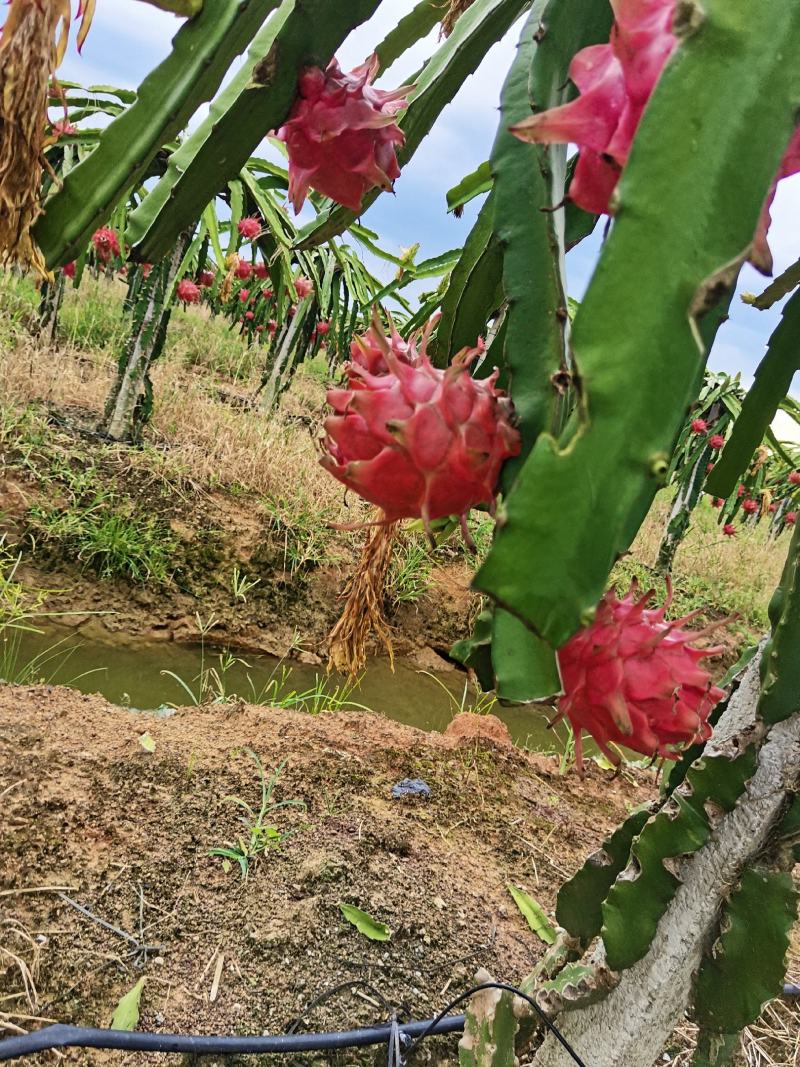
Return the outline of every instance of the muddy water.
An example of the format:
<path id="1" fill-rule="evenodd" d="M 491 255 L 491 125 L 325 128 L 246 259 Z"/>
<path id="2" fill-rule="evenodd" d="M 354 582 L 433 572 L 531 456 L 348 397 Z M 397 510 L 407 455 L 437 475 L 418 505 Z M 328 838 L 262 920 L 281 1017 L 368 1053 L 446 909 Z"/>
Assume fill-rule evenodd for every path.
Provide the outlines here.
<path id="1" fill-rule="evenodd" d="M 341 697 L 345 679 L 336 676 L 326 679 L 323 668 L 286 663 L 265 655 L 233 652 L 228 654 L 218 648 L 149 641 L 128 637 L 82 634 L 52 626 L 41 632 L 22 636 L 17 663 L 26 663 L 38 655 L 43 659 L 36 669 L 37 680 L 70 686 L 86 693 L 99 693 L 113 703 L 145 711 L 193 703 L 185 685 L 195 697 L 199 695 L 201 670 L 213 690 L 254 702 L 275 703 L 275 697 L 295 699 L 298 707 L 322 710 L 336 703 L 319 696 L 319 683 L 324 682 L 327 692 Z M 465 691 L 464 675 L 452 671 L 433 675 L 400 660 L 392 673 L 386 660 L 371 660 L 359 684 L 345 695 L 349 706 L 358 705 L 419 729 L 443 731 L 459 709 L 474 710 L 474 693 Z M 559 749 L 559 738 L 546 728 L 546 718 L 541 708 L 495 706 L 490 709 L 505 722 L 516 744 L 543 752 Z"/>

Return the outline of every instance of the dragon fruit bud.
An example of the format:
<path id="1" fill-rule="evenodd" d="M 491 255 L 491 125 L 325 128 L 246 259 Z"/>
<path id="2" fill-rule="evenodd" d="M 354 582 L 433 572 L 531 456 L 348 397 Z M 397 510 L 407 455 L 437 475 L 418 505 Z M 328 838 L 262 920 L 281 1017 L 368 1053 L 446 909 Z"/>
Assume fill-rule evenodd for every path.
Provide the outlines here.
<path id="1" fill-rule="evenodd" d="M 734 537 L 737 533 L 737 529 L 735 525 L 731 523 L 728 523 L 723 526 L 723 534 L 728 537 Z"/>
<path id="2" fill-rule="evenodd" d="M 743 500 L 742 507 L 743 511 L 749 514 L 753 514 L 759 510 L 759 505 L 756 500 L 750 498 Z"/>
<path id="3" fill-rule="evenodd" d="M 786 513 L 784 517 L 784 522 L 789 525 L 795 525 L 797 521 L 797 512 L 791 511 Z"/>
<path id="4" fill-rule="evenodd" d="M 715 450 L 723 449 L 725 443 L 725 439 L 722 435 L 716 434 L 708 438 L 708 443 L 711 448 Z"/>
<path id="5" fill-rule="evenodd" d="M 313 291 L 313 284 L 307 277 L 299 277 L 294 280 L 294 288 L 298 299 L 302 300 L 309 296 Z"/>
<path id="6" fill-rule="evenodd" d="M 238 296 L 239 300 L 243 303 L 247 301 L 250 294 L 248 288 L 243 288 L 239 290 Z"/>
<path id="7" fill-rule="evenodd" d="M 72 279 L 75 277 L 76 269 L 76 265 L 74 261 L 65 264 L 63 268 L 63 273 L 65 277 Z"/>
<path id="8" fill-rule="evenodd" d="M 320 321 L 316 327 L 316 333 L 321 336 L 326 336 L 329 332 L 331 327 L 330 322 L 326 321 Z"/>
<path id="9" fill-rule="evenodd" d="M 343 484 L 383 510 L 389 523 L 404 518 L 420 518 L 426 523 L 450 515 L 465 515 L 472 506 L 494 503 L 502 462 L 520 452 L 520 437 L 512 422 L 511 402 L 495 385 L 497 374 L 478 380 L 469 375 L 469 367 L 479 350 L 463 349 L 446 370 L 433 367 L 425 351 L 432 323 L 425 329 L 419 348 L 415 338 L 403 358 L 399 358 L 375 318 L 371 332 L 359 341 L 358 355 L 379 347 L 383 365 L 370 371 L 358 357 L 346 365 L 347 382 L 343 387 L 329 390 L 326 397 L 335 414 L 326 419 L 323 466 Z"/>
<path id="10" fill-rule="evenodd" d="M 198 303 L 200 299 L 200 287 L 189 279 L 183 279 L 178 284 L 176 290 L 177 299 L 186 304 Z"/>
<path id="11" fill-rule="evenodd" d="M 690 427 L 692 433 L 695 434 L 705 433 L 708 428 L 708 424 L 705 419 L 697 418 L 692 421 Z"/>
<path id="12" fill-rule="evenodd" d="M 243 280 L 247 280 L 253 275 L 253 265 L 245 260 L 240 260 L 237 265 L 234 272 L 237 279 Z"/>
<path id="13" fill-rule="evenodd" d="M 257 217 L 251 216 L 241 218 L 237 226 L 238 232 L 241 236 L 247 239 L 252 239 L 258 237 L 262 231 L 262 221 Z"/>
<path id="14" fill-rule="evenodd" d="M 208 288 L 213 287 L 215 280 L 215 273 L 209 270 L 204 270 L 200 272 L 199 279 L 199 283 L 201 287 Z"/>
<path id="15" fill-rule="evenodd" d="M 374 54 L 361 66 L 348 73 L 342 71 L 336 59 L 332 59 L 325 71 L 314 66 L 301 73 L 298 85 L 299 92 L 286 123 L 278 130 L 278 137 L 286 144 L 289 161 L 289 198 L 296 212 L 300 211 L 311 188 L 358 213 L 363 197 L 372 188 L 390 189 L 400 172 L 395 149 L 406 140 L 395 120 L 396 113 L 407 105 L 406 98 L 412 87 L 404 86 L 388 93 L 371 85 L 379 69 L 379 58 Z"/>
<path id="16" fill-rule="evenodd" d="M 800 485 L 800 471 L 796 470 L 792 470 L 788 475 L 788 480 L 790 484 L 795 485 Z M 65 270 L 66 273 L 66 267 Z"/>
<path id="17" fill-rule="evenodd" d="M 581 94 L 572 102 L 540 112 L 512 127 L 512 132 L 522 140 L 534 143 L 575 143 L 579 148 L 579 157 L 569 189 L 569 199 L 586 211 L 597 214 L 611 214 L 611 198 L 628 157 L 642 115 L 665 66 L 678 43 L 673 27 L 680 0 L 610 0 L 615 18 L 609 42 L 586 47 L 573 56 L 568 75 Z M 767 242 L 771 206 L 779 180 L 800 172 L 800 128 L 793 135 L 765 201 L 750 250 L 750 262 L 764 273 L 771 273 L 772 259 Z"/>
<path id="18" fill-rule="evenodd" d="M 589 732 L 606 757 L 617 766 L 620 756 L 608 747 L 611 742 L 647 755 L 673 758 L 681 749 L 711 736 L 708 716 L 723 695 L 700 660 L 723 652 L 723 646 L 700 649 L 691 646 L 699 634 L 684 627 L 695 615 L 669 622 L 664 618 L 671 599 L 671 590 L 661 608 L 647 608 L 653 590 L 638 598 L 635 582 L 626 596 L 619 600 L 612 589 L 601 601 L 592 624 L 575 634 L 557 653 L 565 693 L 559 700 L 556 722 L 567 717 L 574 731 L 577 766 L 582 771 L 581 732 Z"/>
<path id="19" fill-rule="evenodd" d="M 725 502 L 723 498 L 717 497 L 712 498 L 712 507 L 717 509 L 722 508 Z"/>
<path id="20" fill-rule="evenodd" d="M 268 269 L 263 263 L 259 263 L 254 265 L 253 271 L 255 278 L 259 280 L 263 280 L 267 279 L 268 275 Z"/>
<path id="21" fill-rule="evenodd" d="M 102 227 L 94 232 L 91 239 L 97 256 L 102 263 L 107 264 L 111 259 L 120 255 L 120 247 L 118 237 L 114 231 L 106 227 Z"/>

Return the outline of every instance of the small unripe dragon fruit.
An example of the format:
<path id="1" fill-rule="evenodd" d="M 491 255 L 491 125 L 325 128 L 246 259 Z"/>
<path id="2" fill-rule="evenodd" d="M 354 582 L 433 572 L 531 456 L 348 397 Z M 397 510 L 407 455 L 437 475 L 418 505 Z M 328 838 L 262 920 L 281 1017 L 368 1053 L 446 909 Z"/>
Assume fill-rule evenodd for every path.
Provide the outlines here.
<path id="1" fill-rule="evenodd" d="M 708 438 L 708 443 L 711 448 L 715 450 L 719 450 L 723 448 L 725 444 L 725 439 L 722 435 L 716 434 Z"/>
<path id="2" fill-rule="evenodd" d="M 104 264 L 108 264 L 111 259 L 120 255 L 120 247 L 118 237 L 114 231 L 105 227 L 101 227 L 92 234 L 92 242 L 98 259 Z"/>
<path id="3" fill-rule="evenodd" d="M 737 529 L 735 525 L 731 523 L 728 523 L 723 526 L 723 534 L 728 537 L 736 536 L 737 532 Z"/>
<path id="4" fill-rule="evenodd" d="M 788 478 L 789 483 L 793 485 L 800 485 L 800 471 L 794 470 L 789 473 Z"/>
<path id="5" fill-rule="evenodd" d="M 243 237 L 247 239 L 253 239 L 259 236 L 262 231 L 262 223 L 259 218 L 252 216 L 248 216 L 240 219 L 237 225 L 238 233 Z"/>
<path id="6" fill-rule="evenodd" d="M 690 429 L 693 434 L 698 434 L 705 433 L 708 429 L 708 424 L 705 419 L 698 418 L 691 421 Z"/>
<path id="7" fill-rule="evenodd" d="M 403 145 L 405 138 L 395 120 L 396 113 L 407 105 L 406 98 L 412 87 L 404 86 L 390 92 L 377 89 L 371 85 L 379 69 L 379 58 L 374 54 L 361 66 L 345 74 L 334 57 L 325 71 L 317 67 L 307 68 L 300 74 L 297 97 L 287 121 L 278 132 L 278 137 L 286 144 L 289 161 L 289 198 L 296 212 L 300 211 L 310 188 L 357 212 L 361 207 L 363 197 L 372 188 L 390 189 L 400 173 L 395 146 Z"/>
<path id="8" fill-rule="evenodd" d="M 663 70 L 678 43 L 673 27 L 680 0 L 610 0 L 615 19 L 609 43 L 586 47 L 573 56 L 568 75 L 579 91 L 579 97 L 567 104 L 535 114 L 511 129 L 523 141 L 538 143 L 575 143 L 581 149 L 569 191 L 569 199 L 586 211 L 598 214 L 611 214 L 611 198 L 628 157 L 642 115 Z M 800 128 L 793 135 L 766 199 L 750 250 L 750 262 L 764 273 L 771 273 L 772 259 L 767 242 L 771 206 L 779 180 L 800 171 Z"/>
<path id="9" fill-rule="evenodd" d="M 438 518 L 454 515 L 465 516 L 471 507 L 481 504 L 493 505 L 502 462 L 520 452 L 520 437 L 512 422 L 511 401 L 495 387 L 498 371 L 483 380 L 471 377 L 468 367 L 480 352 L 478 348 L 461 350 L 445 370 L 433 367 L 425 351 L 433 323 L 429 323 L 420 341 L 401 346 L 388 342 L 376 317 L 371 331 L 360 341 L 352 361 L 346 365 L 347 386 L 329 390 L 326 398 L 336 414 L 326 419 L 323 466 L 342 483 L 384 511 L 386 523 L 405 518 L 421 518 L 426 525 Z M 377 347 L 381 360 L 373 358 Z"/>
<path id="10" fill-rule="evenodd" d="M 635 582 L 626 596 L 619 600 L 612 589 L 601 601 L 593 622 L 574 636 L 557 652 L 564 690 L 554 723 L 566 717 L 574 730 L 577 767 L 582 772 L 581 731 L 588 732 L 611 763 L 618 765 L 621 757 L 608 747 L 612 743 L 651 756 L 673 758 L 681 749 L 711 736 L 708 716 L 723 695 L 699 661 L 722 652 L 722 647 L 697 649 L 691 645 L 701 634 L 683 628 L 697 613 L 675 621 L 664 620 L 671 598 L 671 589 L 665 603 L 658 609 L 647 608 L 653 590 L 638 598 Z"/>
<path id="11" fill-rule="evenodd" d="M 198 303 L 200 299 L 200 287 L 189 279 L 182 279 L 178 284 L 176 290 L 176 295 L 179 300 L 186 304 L 190 304 Z"/>

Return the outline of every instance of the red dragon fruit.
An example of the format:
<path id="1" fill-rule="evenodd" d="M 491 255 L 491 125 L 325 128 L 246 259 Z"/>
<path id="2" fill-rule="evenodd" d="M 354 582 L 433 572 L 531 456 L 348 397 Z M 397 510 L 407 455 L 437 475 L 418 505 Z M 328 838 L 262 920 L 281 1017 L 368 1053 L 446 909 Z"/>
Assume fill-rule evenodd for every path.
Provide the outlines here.
<path id="1" fill-rule="evenodd" d="M 737 532 L 737 529 L 735 525 L 731 523 L 726 523 L 723 527 L 723 534 L 728 537 L 736 536 Z"/>
<path id="2" fill-rule="evenodd" d="M 199 283 L 201 287 L 208 288 L 213 287 L 215 280 L 215 273 L 209 270 L 204 270 L 200 272 L 199 279 Z"/>
<path id="3" fill-rule="evenodd" d="M 684 628 L 697 613 L 672 622 L 664 620 L 671 598 L 671 589 L 661 608 L 647 608 L 653 590 L 638 598 L 635 582 L 626 596 L 619 600 L 612 589 L 604 597 L 591 624 L 573 636 L 558 652 L 564 695 L 560 698 L 555 722 L 567 717 L 574 731 L 577 768 L 582 773 L 581 734 L 584 730 L 592 736 L 605 756 L 617 766 L 621 757 L 608 746 L 613 743 L 650 756 L 673 757 L 684 748 L 712 735 L 707 717 L 724 694 L 699 661 L 722 652 L 722 647 L 697 649 L 691 645 L 701 634 Z"/>
<path id="4" fill-rule="evenodd" d="M 250 293 L 249 289 L 245 288 L 241 288 L 238 293 L 238 297 L 241 302 L 244 303 L 248 300 Z"/>
<path id="5" fill-rule="evenodd" d="M 788 480 L 790 484 L 795 485 L 800 485 L 800 471 L 796 470 L 792 470 L 788 475 Z M 65 270 L 66 273 L 66 267 Z"/>
<path id="6" fill-rule="evenodd" d="M 794 526 L 797 521 L 797 512 L 791 511 L 786 513 L 784 517 L 784 521 L 786 524 Z"/>
<path id="7" fill-rule="evenodd" d="M 306 277 L 302 276 L 294 279 L 294 288 L 298 299 L 302 300 L 309 296 L 313 291 L 313 283 Z"/>
<path id="8" fill-rule="evenodd" d="M 74 279 L 76 272 L 76 264 L 73 260 L 63 266 L 63 273 L 66 278 Z"/>
<path id="9" fill-rule="evenodd" d="M 496 386 L 497 372 L 480 381 L 469 374 L 469 365 L 479 353 L 479 348 L 461 350 L 446 370 L 433 367 L 425 350 L 433 323 L 429 323 L 420 340 L 401 346 L 388 342 L 376 318 L 370 332 L 359 340 L 351 362 L 346 365 L 347 385 L 328 391 L 327 398 L 335 413 L 326 419 L 323 466 L 347 487 L 383 509 L 387 523 L 404 518 L 421 518 L 425 524 L 441 517 L 466 514 L 476 504 L 493 504 L 502 462 L 520 452 L 520 436 L 512 424 L 512 404 Z M 380 361 L 373 354 L 377 347 Z"/>
<path id="10" fill-rule="evenodd" d="M 725 439 L 722 435 L 716 434 L 708 438 L 708 443 L 711 448 L 715 450 L 719 450 L 723 448 L 725 443 Z"/>
<path id="11" fill-rule="evenodd" d="M 176 297 L 185 304 L 198 303 L 200 299 L 200 287 L 189 279 L 182 279 L 178 284 L 176 290 Z"/>
<path id="12" fill-rule="evenodd" d="M 268 269 L 263 263 L 254 264 L 253 272 L 256 279 L 261 280 L 266 280 L 268 277 Z"/>
<path id="13" fill-rule="evenodd" d="M 247 280 L 253 275 L 253 264 L 244 260 L 240 260 L 237 265 L 234 272 L 237 279 L 243 280 Z"/>
<path id="14" fill-rule="evenodd" d="M 520 139 L 534 143 L 575 143 L 581 151 L 569 190 L 569 198 L 586 212 L 611 214 L 611 198 L 627 160 L 641 116 L 667 62 L 678 43 L 673 28 L 679 0 L 610 0 L 615 19 L 609 43 L 586 47 L 573 57 L 568 74 L 581 95 L 570 103 L 535 114 L 511 129 Z M 800 171 L 800 129 L 791 140 L 765 202 L 750 251 L 751 263 L 764 273 L 771 273 L 772 259 L 767 242 L 771 206 L 779 180 Z"/>
<path id="15" fill-rule="evenodd" d="M 693 434 L 705 433 L 708 429 L 708 424 L 705 419 L 698 418 L 691 421 L 690 429 Z"/>
<path id="16" fill-rule="evenodd" d="M 92 234 L 92 242 L 98 259 L 104 264 L 108 264 L 111 259 L 120 255 L 120 247 L 118 237 L 114 231 L 105 227 L 101 227 Z"/>
<path id="17" fill-rule="evenodd" d="M 331 326 L 330 322 L 326 321 L 319 321 L 316 326 L 316 333 L 320 336 L 324 336 L 328 334 L 330 330 Z"/>
<path id="18" fill-rule="evenodd" d="M 289 161 L 289 198 L 296 212 L 300 212 L 310 187 L 354 211 L 359 211 L 365 194 L 372 188 L 390 189 L 400 173 L 395 147 L 404 144 L 404 136 L 395 120 L 396 113 L 407 105 L 406 98 L 412 87 L 404 86 L 390 92 L 377 89 L 371 85 L 379 70 L 379 60 L 374 54 L 362 65 L 345 74 L 334 57 L 325 71 L 317 67 L 305 68 L 299 79 L 299 93 L 288 119 L 278 132 L 278 137 L 286 144 Z"/>
<path id="19" fill-rule="evenodd" d="M 254 319 L 254 312 L 250 310 L 245 312 L 244 319 L 245 321 L 250 322 Z"/>
<path id="20" fill-rule="evenodd" d="M 759 503 L 755 500 L 751 498 L 743 500 L 742 507 L 743 511 L 749 514 L 755 514 L 759 509 Z"/>
<path id="21" fill-rule="evenodd" d="M 722 508 L 725 502 L 723 498 L 717 497 L 712 498 L 712 506 L 716 509 Z"/>
<path id="22" fill-rule="evenodd" d="M 252 216 L 248 216 L 240 219 L 237 225 L 238 233 L 243 237 L 247 239 L 253 239 L 259 236 L 262 231 L 262 222 L 258 217 Z"/>

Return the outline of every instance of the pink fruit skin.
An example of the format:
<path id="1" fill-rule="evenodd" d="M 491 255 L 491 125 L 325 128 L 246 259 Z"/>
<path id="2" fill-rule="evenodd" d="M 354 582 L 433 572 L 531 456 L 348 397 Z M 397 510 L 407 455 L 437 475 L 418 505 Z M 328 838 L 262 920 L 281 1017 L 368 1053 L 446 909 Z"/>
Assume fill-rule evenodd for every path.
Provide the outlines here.
<path id="1" fill-rule="evenodd" d="M 702 419 L 696 419 L 692 421 L 690 428 L 692 433 L 698 434 L 707 432 L 708 426 L 706 421 Z"/>
<path id="2" fill-rule="evenodd" d="M 597 214 L 611 214 L 611 198 L 627 160 L 641 116 L 662 71 L 678 43 L 672 29 L 678 0 L 610 0 L 615 19 L 609 43 L 591 46 L 575 54 L 568 75 L 581 94 L 570 103 L 535 114 L 511 129 L 522 140 L 537 143 L 575 143 L 581 151 L 569 191 L 570 200 L 586 211 Z M 767 196 L 750 249 L 750 262 L 763 273 L 772 273 L 772 258 L 767 242 L 771 207 L 779 180 L 800 172 L 800 128 L 792 138 Z"/>
<path id="3" fill-rule="evenodd" d="M 759 506 L 758 502 L 752 499 L 743 500 L 742 507 L 744 511 L 749 514 L 753 514 L 759 510 Z"/>
<path id="4" fill-rule="evenodd" d="M 252 239 L 258 237 L 262 230 L 262 224 L 260 219 L 256 217 L 250 216 L 241 219 L 238 223 L 237 228 L 240 235 L 247 239 Z"/>
<path id="5" fill-rule="evenodd" d="M 208 288 L 214 285 L 215 275 L 211 270 L 205 270 L 200 273 L 199 282 L 202 287 Z"/>
<path id="6" fill-rule="evenodd" d="M 294 286 L 297 297 L 302 300 L 309 296 L 313 291 L 313 283 L 307 277 L 298 277 L 294 282 Z"/>
<path id="7" fill-rule="evenodd" d="M 800 471 L 794 470 L 789 473 L 788 478 L 789 483 L 793 485 L 800 485 Z M 66 274 L 66 267 L 65 272 Z"/>
<path id="8" fill-rule="evenodd" d="M 709 438 L 708 443 L 711 448 L 717 450 L 721 449 L 725 445 L 725 440 L 723 436 L 716 434 L 718 435 L 713 435 Z"/>
<path id="9" fill-rule="evenodd" d="M 246 280 L 252 276 L 253 272 L 253 264 L 245 261 L 240 261 L 235 270 L 235 275 L 237 279 Z"/>
<path id="10" fill-rule="evenodd" d="M 725 536 L 731 537 L 736 535 L 737 530 L 734 524 L 728 523 L 723 526 L 723 532 Z"/>
<path id="11" fill-rule="evenodd" d="M 520 452 L 520 437 L 512 422 L 512 409 L 509 399 L 495 387 L 497 373 L 479 381 L 470 375 L 469 366 L 479 349 L 463 349 L 445 370 L 433 367 L 425 351 L 431 323 L 419 342 L 405 343 L 394 333 L 390 343 L 377 325 L 354 343 L 345 386 L 327 391 L 328 401 L 335 413 L 326 419 L 323 466 L 342 483 L 368 501 L 382 508 L 388 521 L 419 517 L 426 523 L 450 515 L 463 515 L 476 504 L 493 505 L 502 462 Z"/>
<path id="12" fill-rule="evenodd" d="M 92 237 L 92 241 L 98 258 L 106 265 L 112 257 L 116 257 L 120 255 L 120 247 L 118 237 L 114 231 L 106 227 L 102 227 L 95 231 Z"/>
<path id="13" fill-rule="evenodd" d="M 659 609 L 646 608 L 653 591 L 637 599 L 635 582 L 626 596 L 619 600 L 613 590 L 604 595 L 592 624 L 575 634 L 557 653 L 565 694 L 559 699 L 557 721 L 567 717 L 574 731 L 578 769 L 582 770 L 581 731 L 589 733 L 612 764 L 619 764 L 619 755 L 609 748 L 611 742 L 649 756 L 672 757 L 686 746 L 710 737 L 709 714 L 724 694 L 699 661 L 723 651 L 723 647 L 698 649 L 691 646 L 698 634 L 683 627 L 693 616 L 671 622 L 664 621 L 671 594 Z"/>
<path id="14" fill-rule="evenodd" d="M 407 105 L 406 98 L 412 87 L 405 86 L 390 92 L 377 89 L 371 85 L 379 70 L 379 60 L 374 54 L 362 65 L 347 73 L 343 73 L 334 57 L 325 71 L 317 67 L 306 68 L 300 76 L 297 97 L 287 121 L 278 132 L 278 137 L 286 144 L 289 161 L 289 198 L 296 212 L 300 212 L 310 187 L 354 211 L 359 211 L 365 194 L 372 188 L 390 189 L 400 172 L 395 149 L 406 140 L 395 120 L 397 113 Z"/>
<path id="15" fill-rule="evenodd" d="M 179 300 L 185 303 L 197 303 L 200 299 L 200 287 L 188 279 L 183 279 L 178 284 L 176 290 L 176 295 Z"/>

